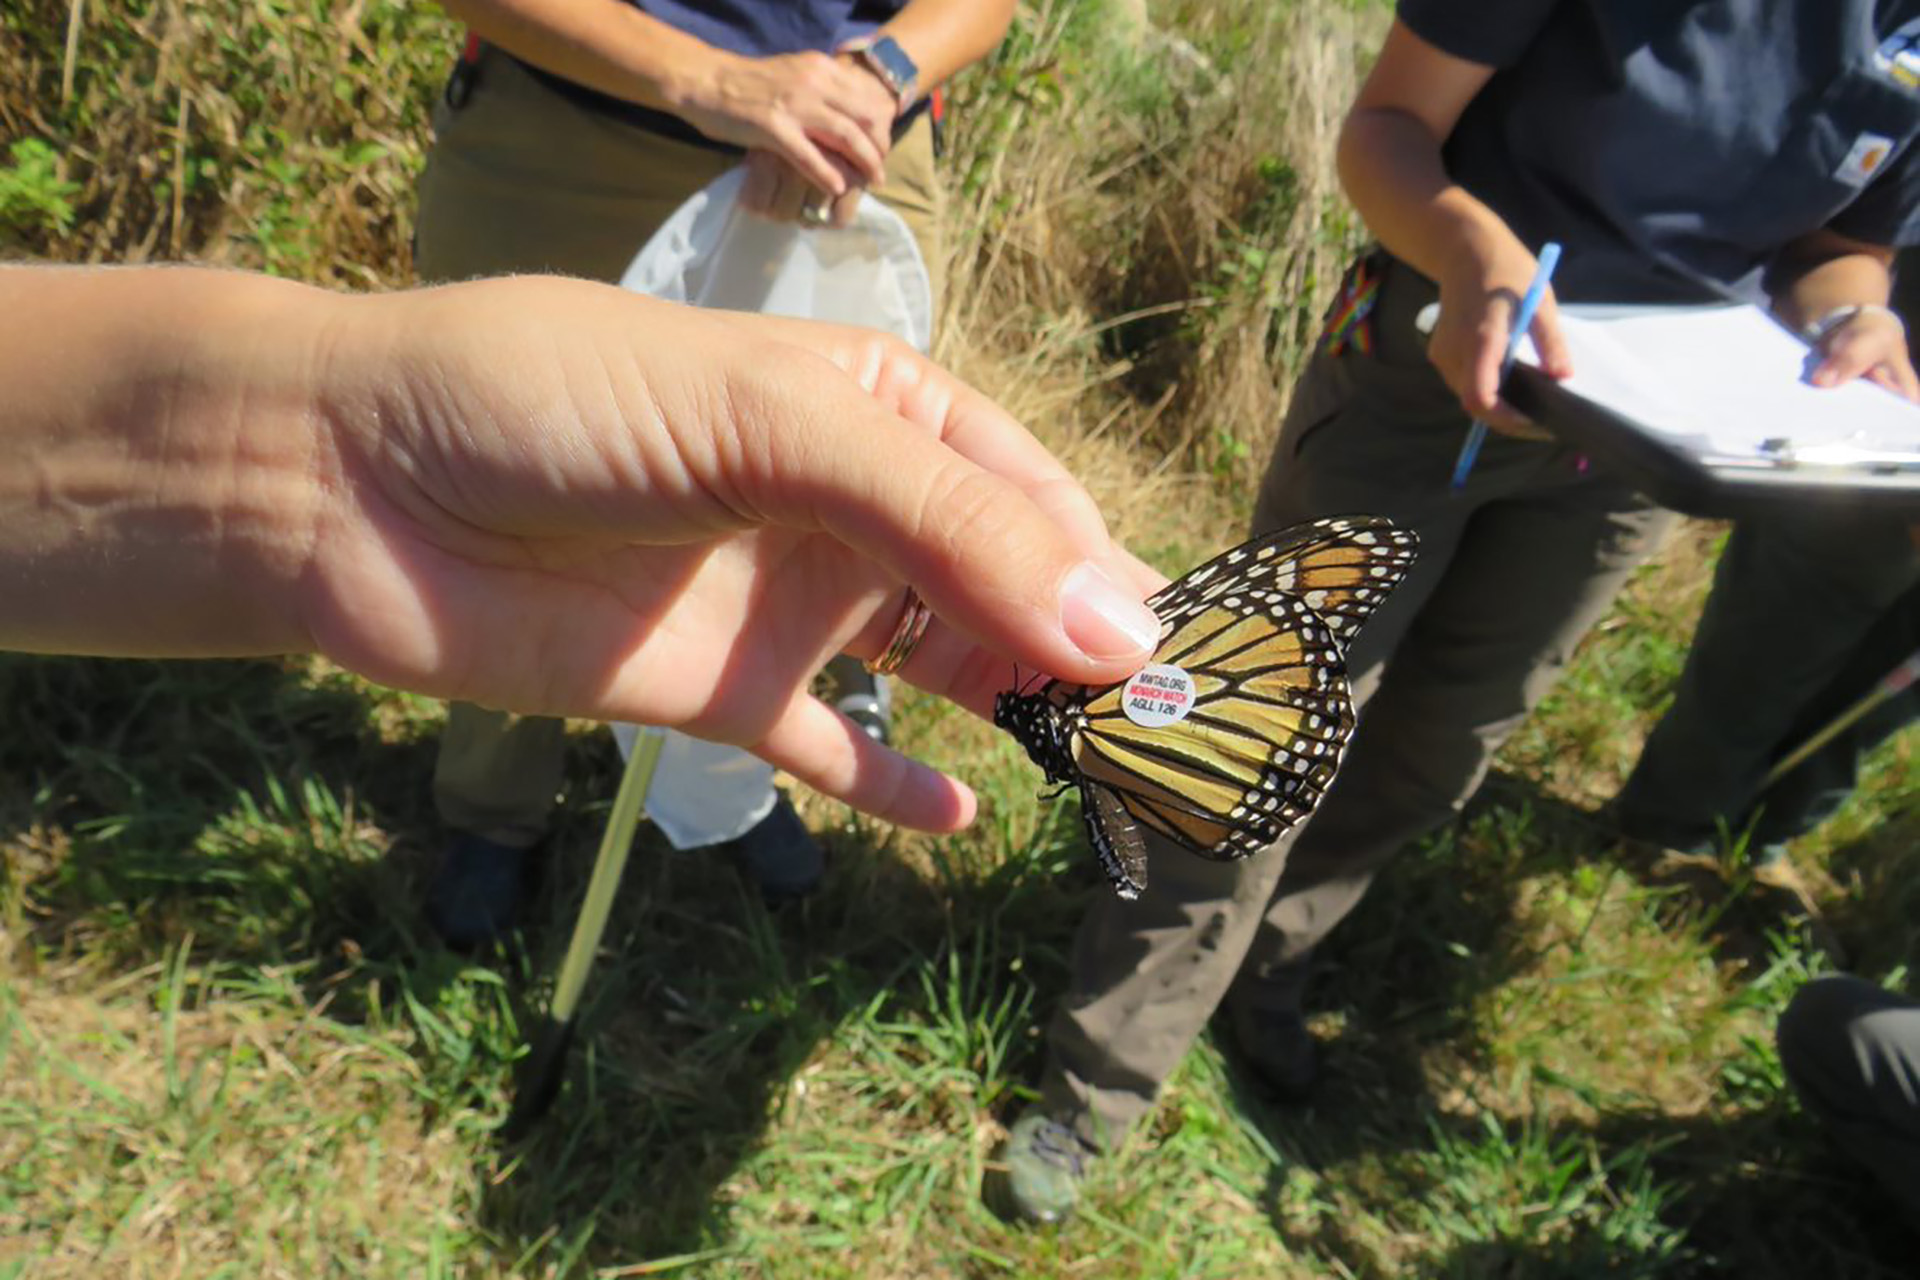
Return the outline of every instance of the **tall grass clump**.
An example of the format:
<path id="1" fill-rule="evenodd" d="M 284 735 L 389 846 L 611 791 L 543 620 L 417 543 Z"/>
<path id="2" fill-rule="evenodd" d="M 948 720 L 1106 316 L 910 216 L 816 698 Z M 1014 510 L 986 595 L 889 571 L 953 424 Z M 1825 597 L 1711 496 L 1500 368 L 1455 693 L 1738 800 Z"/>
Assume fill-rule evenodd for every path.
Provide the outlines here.
<path id="1" fill-rule="evenodd" d="M 952 109 L 957 287 L 947 309 L 946 346 L 962 362 L 990 353 L 1004 360 L 1001 391 L 1017 403 L 1079 398 L 1089 426 L 1183 468 L 1209 471 L 1241 495 L 1258 472 L 1320 313 L 1361 234 L 1338 192 L 1331 159 L 1339 122 L 1385 16 L 1378 8 L 1237 0 L 1159 5 L 1148 15 L 1121 0 L 1046 0 L 1023 10 L 988 71 L 965 80 Z"/>
<path id="2" fill-rule="evenodd" d="M 7 0 L 0 46 L 0 250 L 9 256 L 73 262 L 136 262 L 185 259 L 247 267 L 321 283 L 375 288 L 405 283 L 410 269 L 412 189 L 422 159 L 432 98 L 456 51 L 457 30 L 437 8 L 394 0 L 215 0 Z"/>

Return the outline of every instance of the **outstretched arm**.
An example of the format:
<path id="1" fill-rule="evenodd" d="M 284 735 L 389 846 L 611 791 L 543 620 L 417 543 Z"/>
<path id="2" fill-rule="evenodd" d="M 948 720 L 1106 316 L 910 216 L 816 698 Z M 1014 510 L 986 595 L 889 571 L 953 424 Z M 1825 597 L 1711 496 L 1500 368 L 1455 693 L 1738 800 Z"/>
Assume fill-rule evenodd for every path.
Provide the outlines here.
<path id="1" fill-rule="evenodd" d="M 879 653 L 912 582 L 939 618 L 905 676 L 983 713 L 1014 661 L 1074 680 L 1116 680 L 1145 661 L 1159 625 L 1140 600 L 1154 584 L 1110 539 L 1087 494 L 1034 439 L 992 404 L 898 342 L 869 332 L 677 307 L 590 283 L 536 277 L 355 298 L 263 278 L 195 270 L 0 268 L 0 648 L 164 657 L 318 652 L 379 682 L 515 710 L 663 724 L 747 746 L 817 787 L 898 821 L 944 829 L 971 815 L 963 787 L 889 753 L 805 693 L 808 679 L 830 655 Z"/>

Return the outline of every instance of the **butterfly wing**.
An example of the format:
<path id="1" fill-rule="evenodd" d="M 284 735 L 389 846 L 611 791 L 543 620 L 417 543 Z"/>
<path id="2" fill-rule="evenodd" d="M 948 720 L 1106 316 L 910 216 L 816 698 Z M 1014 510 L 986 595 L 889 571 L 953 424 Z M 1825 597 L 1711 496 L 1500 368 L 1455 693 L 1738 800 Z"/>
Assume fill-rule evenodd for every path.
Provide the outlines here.
<path id="1" fill-rule="evenodd" d="M 1333 633 L 1342 653 L 1377 606 L 1405 576 L 1417 556 L 1418 536 L 1379 516 L 1336 516 L 1301 524 L 1255 538 L 1196 568 L 1147 601 L 1169 626 L 1219 601 L 1235 608 L 1245 599 L 1262 604 L 1276 591 L 1297 598 L 1318 613 Z"/>
<path id="2" fill-rule="evenodd" d="M 1149 599 L 1163 623 L 1155 663 L 1179 667 L 1191 700 L 1184 715 L 1164 724 L 1130 719 L 1124 703 L 1126 683 L 1097 688 L 1048 680 L 1037 692 L 1005 694 L 994 718 L 1021 741 L 1051 777 L 1080 785 L 1089 837 L 1111 881 L 1124 898 L 1136 896 L 1146 883 L 1145 831 L 1155 832 L 1202 856 L 1229 861 L 1256 853 L 1313 810 L 1329 785 L 1355 723 L 1345 677 L 1346 646 L 1414 562 L 1418 538 L 1377 516 L 1327 518 L 1256 538 L 1200 566 Z"/>
<path id="3" fill-rule="evenodd" d="M 1203 856 L 1236 860 L 1264 847 L 1313 809 L 1330 782 L 1353 725 L 1340 648 L 1331 628 L 1302 602 L 1284 594 L 1226 592 L 1187 616 L 1169 631 L 1156 655 L 1156 662 L 1179 667 L 1192 681 L 1192 708 L 1176 723 L 1149 727 L 1130 718 L 1123 707 L 1124 684 L 1088 692 L 1080 710 L 1074 762 L 1084 781 L 1111 789 L 1134 821 Z"/>
<path id="4" fill-rule="evenodd" d="M 1084 779 L 1081 784 L 1082 812 L 1089 839 L 1101 866 L 1118 896 L 1127 900 L 1135 899 L 1144 891 L 1147 881 L 1147 855 L 1145 841 L 1137 824 L 1112 788 Z"/>

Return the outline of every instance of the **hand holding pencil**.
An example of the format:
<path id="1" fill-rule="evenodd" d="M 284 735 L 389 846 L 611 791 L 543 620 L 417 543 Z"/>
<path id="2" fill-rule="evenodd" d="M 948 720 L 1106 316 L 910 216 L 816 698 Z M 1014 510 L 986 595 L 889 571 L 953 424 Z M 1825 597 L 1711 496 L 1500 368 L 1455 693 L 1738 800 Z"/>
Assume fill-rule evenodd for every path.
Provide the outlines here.
<path id="1" fill-rule="evenodd" d="M 1556 242 L 1549 242 L 1542 249 L 1534 275 L 1513 316 L 1504 350 L 1494 379 L 1495 395 L 1506 375 L 1545 298 L 1561 254 L 1561 246 Z M 1473 421 L 1457 460 L 1451 480 L 1451 487 L 1457 491 L 1463 487 L 1482 446 L 1489 427 L 1488 417 L 1480 416 Z"/>
<path id="2" fill-rule="evenodd" d="M 1512 339 L 1516 333 L 1530 333 L 1548 375 L 1562 379 L 1572 372 L 1571 360 L 1560 331 L 1552 288 L 1542 290 L 1531 320 L 1517 325 L 1519 307 L 1539 273 L 1539 260 L 1504 224 L 1490 227 L 1471 251 L 1461 253 L 1450 270 L 1439 274 L 1440 309 L 1427 354 L 1469 416 L 1504 434 L 1540 439 L 1544 434 L 1498 397 Z"/>

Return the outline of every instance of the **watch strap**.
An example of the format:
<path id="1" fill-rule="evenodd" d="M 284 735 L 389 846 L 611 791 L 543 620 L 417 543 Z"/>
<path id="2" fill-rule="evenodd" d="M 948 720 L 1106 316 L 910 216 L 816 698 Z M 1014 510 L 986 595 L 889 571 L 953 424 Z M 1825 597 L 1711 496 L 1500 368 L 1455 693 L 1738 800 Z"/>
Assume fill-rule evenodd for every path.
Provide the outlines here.
<path id="1" fill-rule="evenodd" d="M 855 41 L 844 47 L 844 51 L 851 53 L 891 90 L 902 108 L 911 103 L 916 96 L 918 69 L 910 56 L 892 37 L 883 34 Z"/>

